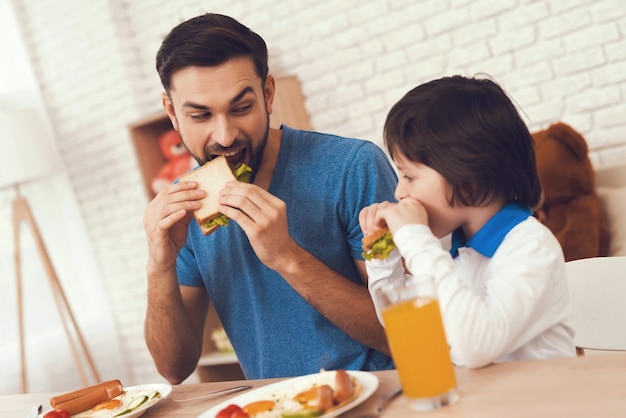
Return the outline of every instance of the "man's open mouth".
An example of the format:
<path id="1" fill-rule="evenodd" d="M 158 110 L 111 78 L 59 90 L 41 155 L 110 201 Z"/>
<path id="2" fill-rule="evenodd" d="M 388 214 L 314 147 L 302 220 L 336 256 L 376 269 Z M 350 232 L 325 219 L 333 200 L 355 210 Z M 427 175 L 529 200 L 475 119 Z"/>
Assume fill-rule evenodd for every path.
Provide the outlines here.
<path id="1" fill-rule="evenodd" d="M 232 169 L 236 169 L 240 167 L 245 161 L 246 153 L 246 148 L 242 148 L 240 149 L 223 153 L 227 160 Z M 212 159 L 220 155 L 221 154 L 213 154 Z"/>

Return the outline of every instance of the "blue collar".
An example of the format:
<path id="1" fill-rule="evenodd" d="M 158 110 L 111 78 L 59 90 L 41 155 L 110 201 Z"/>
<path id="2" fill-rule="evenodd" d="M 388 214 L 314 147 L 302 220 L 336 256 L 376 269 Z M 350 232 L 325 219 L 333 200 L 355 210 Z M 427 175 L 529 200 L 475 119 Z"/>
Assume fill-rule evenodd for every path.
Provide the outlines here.
<path id="1" fill-rule="evenodd" d="M 517 203 L 508 203 L 485 224 L 469 241 L 465 242 L 463 230 L 459 228 L 452 233 L 450 254 L 454 257 L 458 256 L 458 249 L 461 247 L 470 247 L 486 257 L 492 257 L 508 232 L 518 224 L 527 219 L 532 213 L 529 208 L 521 206 Z"/>

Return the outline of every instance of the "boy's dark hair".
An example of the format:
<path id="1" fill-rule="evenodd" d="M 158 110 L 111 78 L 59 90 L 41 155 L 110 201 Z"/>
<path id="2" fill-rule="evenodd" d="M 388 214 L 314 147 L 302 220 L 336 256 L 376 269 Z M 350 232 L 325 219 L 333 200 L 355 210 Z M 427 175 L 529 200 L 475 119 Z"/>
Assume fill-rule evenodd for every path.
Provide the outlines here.
<path id="1" fill-rule="evenodd" d="M 491 203 L 502 196 L 508 202 L 516 202 L 532 209 L 539 205 L 542 193 L 535 162 L 534 142 L 528 129 L 510 99 L 500 86 L 491 80 L 453 76 L 446 77 L 423 84 L 411 90 L 393 106 L 387 117 L 384 128 L 384 142 L 392 157 L 402 154 L 410 161 L 422 163 L 440 173 L 451 187 L 450 205 L 479 206 Z"/>
<path id="2" fill-rule="evenodd" d="M 264 85 L 268 72 L 268 56 L 266 42 L 257 34 L 231 17 L 218 14 L 208 13 L 184 22 L 173 28 L 163 41 L 156 57 L 156 68 L 166 93 L 170 91 L 172 74 L 179 69 L 191 66 L 198 66 L 203 67 L 220 65 L 233 58 L 245 56 L 250 57 L 254 64 L 256 72 Z"/>

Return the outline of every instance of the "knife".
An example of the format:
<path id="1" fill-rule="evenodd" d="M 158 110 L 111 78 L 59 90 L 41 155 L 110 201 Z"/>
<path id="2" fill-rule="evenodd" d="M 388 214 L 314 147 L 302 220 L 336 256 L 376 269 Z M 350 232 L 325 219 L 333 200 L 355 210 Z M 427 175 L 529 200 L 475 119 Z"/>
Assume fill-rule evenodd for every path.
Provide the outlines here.
<path id="1" fill-rule="evenodd" d="M 387 406 L 389 402 L 402 393 L 402 386 L 397 386 L 388 393 L 383 396 L 378 402 L 376 409 L 375 415 L 372 417 L 378 417 L 382 413 L 383 409 Z"/>
<path id="2" fill-rule="evenodd" d="M 204 399 L 209 399 L 221 396 L 239 391 L 246 390 L 253 387 L 249 385 L 243 385 L 241 386 L 237 386 L 219 390 L 183 399 L 177 399 L 170 397 L 169 399 L 176 402 L 184 402 L 196 400 L 201 399 L 206 400 Z"/>

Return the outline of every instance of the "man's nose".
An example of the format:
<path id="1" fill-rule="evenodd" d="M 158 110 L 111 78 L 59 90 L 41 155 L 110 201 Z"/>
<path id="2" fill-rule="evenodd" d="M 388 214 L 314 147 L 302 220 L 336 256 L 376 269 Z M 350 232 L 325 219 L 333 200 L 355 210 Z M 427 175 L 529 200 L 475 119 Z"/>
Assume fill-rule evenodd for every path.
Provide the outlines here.
<path id="1" fill-rule="evenodd" d="M 232 145 L 235 141 L 237 137 L 237 130 L 235 124 L 228 117 L 225 116 L 221 117 L 216 117 L 215 122 L 214 128 L 212 134 L 212 139 L 223 147 L 227 148 Z"/>

